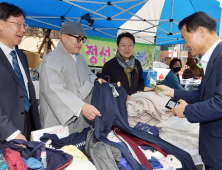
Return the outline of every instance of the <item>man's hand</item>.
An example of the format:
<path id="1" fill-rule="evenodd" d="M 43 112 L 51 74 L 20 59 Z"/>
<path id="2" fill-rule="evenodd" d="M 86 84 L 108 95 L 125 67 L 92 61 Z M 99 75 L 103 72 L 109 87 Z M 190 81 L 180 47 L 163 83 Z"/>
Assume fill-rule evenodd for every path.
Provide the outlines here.
<path id="1" fill-rule="evenodd" d="M 129 100 L 131 96 L 129 94 L 127 97 L 127 102 Z"/>
<path id="2" fill-rule="evenodd" d="M 101 115 L 99 111 L 93 106 L 89 104 L 84 104 L 81 111 L 82 113 L 87 119 L 92 121 L 93 120 L 97 117 L 95 116 L 99 116 L 100 118 Z"/>
<path id="3" fill-rule="evenodd" d="M 185 115 L 183 113 L 185 109 L 185 108 L 188 104 L 183 100 L 181 99 L 179 100 L 180 104 L 176 106 L 171 110 L 174 116 L 175 115 L 176 115 L 180 118 L 185 118 Z"/>
<path id="4" fill-rule="evenodd" d="M 16 137 L 15 139 L 19 139 L 27 141 L 26 137 L 22 134 L 20 132 Z M 19 146 L 26 148 L 26 146 L 21 144 L 16 144 Z"/>
<path id="5" fill-rule="evenodd" d="M 174 89 L 167 87 L 169 86 L 162 85 L 158 85 L 159 88 L 161 88 L 166 96 L 174 97 Z M 157 95 L 160 95 L 158 93 L 158 89 L 155 87 L 153 87 L 154 90 Z"/>
<path id="6" fill-rule="evenodd" d="M 103 83 L 107 83 L 107 81 L 101 78 L 100 78 L 102 82 Z"/>
<path id="7" fill-rule="evenodd" d="M 27 140 L 25 136 L 23 134 L 19 133 L 16 137 L 15 139 L 21 139 L 27 141 Z"/>
<path id="8" fill-rule="evenodd" d="M 100 84 L 105 83 L 107 83 L 107 81 L 101 78 L 97 79 L 97 80 Z"/>

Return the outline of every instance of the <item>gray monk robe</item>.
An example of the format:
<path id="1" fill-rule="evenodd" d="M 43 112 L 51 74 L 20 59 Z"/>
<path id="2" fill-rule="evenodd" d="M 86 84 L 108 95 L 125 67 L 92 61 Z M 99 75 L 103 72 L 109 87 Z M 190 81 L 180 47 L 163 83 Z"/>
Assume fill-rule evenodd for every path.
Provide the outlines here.
<path id="1" fill-rule="evenodd" d="M 91 102 L 91 94 L 94 84 L 96 77 L 90 70 L 83 56 L 79 54 L 73 56 L 66 50 L 61 41 L 59 41 L 57 48 L 46 56 L 43 60 L 39 68 L 40 78 L 40 114 L 41 124 L 43 128 L 51 127 L 58 125 L 68 125 L 70 133 L 81 132 L 84 128 L 89 126 L 90 121 L 84 117 L 80 111 L 83 105 Z"/>

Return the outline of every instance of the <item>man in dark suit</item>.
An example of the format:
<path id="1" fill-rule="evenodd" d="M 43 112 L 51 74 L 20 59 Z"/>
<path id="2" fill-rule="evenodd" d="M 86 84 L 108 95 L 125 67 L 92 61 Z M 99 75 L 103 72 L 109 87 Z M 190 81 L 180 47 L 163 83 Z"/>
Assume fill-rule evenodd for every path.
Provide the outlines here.
<path id="1" fill-rule="evenodd" d="M 28 66 L 27 59 L 24 53 L 14 47 L 20 44 L 22 39 L 26 32 L 26 25 L 24 17 L 25 17 L 24 12 L 18 7 L 12 4 L 4 3 L 0 3 L 0 149 L 5 147 L 6 142 L 14 139 L 18 139 L 29 140 L 31 131 L 36 130 L 40 128 L 40 120 L 37 105 L 34 88 L 32 81 L 31 82 Z"/>
<path id="2" fill-rule="evenodd" d="M 173 114 L 181 118 L 185 118 L 186 117 L 189 122 L 194 123 L 200 122 L 199 143 L 199 151 L 203 161 L 206 170 L 222 170 L 222 42 L 218 37 L 216 31 L 216 21 L 204 12 L 197 12 L 185 18 L 179 23 L 179 27 L 181 31 L 182 36 L 185 41 L 187 47 L 193 56 L 196 56 L 200 54 L 203 55 L 201 62 L 204 71 L 202 81 L 197 91 L 186 91 L 176 90 L 163 86 L 158 86 L 164 91 L 165 95 L 173 97 L 179 100 L 180 104 L 172 109 Z"/>

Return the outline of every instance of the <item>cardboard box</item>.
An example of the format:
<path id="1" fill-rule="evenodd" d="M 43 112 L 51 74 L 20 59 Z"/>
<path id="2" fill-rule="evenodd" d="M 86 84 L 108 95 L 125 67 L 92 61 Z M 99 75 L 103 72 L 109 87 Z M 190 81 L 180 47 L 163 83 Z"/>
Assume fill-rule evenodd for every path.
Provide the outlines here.
<path id="1" fill-rule="evenodd" d="M 40 54 L 24 50 L 21 50 L 26 54 L 27 58 L 29 67 L 30 68 L 38 69 L 40 62 Z"/>
<path id="2" fill-rule="evenodd" d="M 65 126 L 65 127 L 61 125 L 56 126 L 52 127 L 39 130 L 33 131 L 31 133 L 31 141 L 40 141 L 40 137 L 43 136 L 43 133 L 55 134 L 59 137 L 57 138 L 63 138 L 69 136 L 69 131 L 68 126 Z"/>

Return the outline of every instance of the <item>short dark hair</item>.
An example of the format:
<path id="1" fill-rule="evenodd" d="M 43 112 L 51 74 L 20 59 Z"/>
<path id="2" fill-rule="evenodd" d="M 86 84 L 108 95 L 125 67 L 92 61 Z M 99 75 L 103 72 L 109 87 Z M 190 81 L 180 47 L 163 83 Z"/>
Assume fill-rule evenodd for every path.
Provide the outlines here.
<path id="1" fill-rule="evenodd" d="M 119 46 L 120 41 L 123 37 L 127 37 L 131 39 L 135 45 L 135 38 L 131 33 L 127 32 L 122 32 L 124 33 L 119 34 L 117 38 L 117 45 Z"/>
<path id="2" fill-rule="evenodd" d="M 17 6 L 14 5 L 6 2 L 2 2 L 1 4 L 0 2 L 0 20 L 6 21 L 10 16 L 17 17 L 21 16 L 22 15 L 25 19 L 25 12 Z"/>
<path id="3" fill-rule="evenodd" d="M 185 18 L 181 21 L 180 20 L 179 26 L 178 26 L 180 30 L 181 30 L 184 25 L 186 25 L 187 31 L 190 32 L 197 31 L 195 30 L 199 27 L 203 27 L 207 29 L 208 31 L 212 33 L 212 32 L 216 32 L 216 20 L 215 20 L 206 13 L 204 12 L 197 12 Z"/>
<path id="4" fill-rule="evenodd" d="M 172 69 L 174 64 L 179 61 L 181 66 L 182 66 L 181 60 L 177 58 L 173 58 L 170 63 L 170 66 L 169 64 L 171 71 Z"/>

